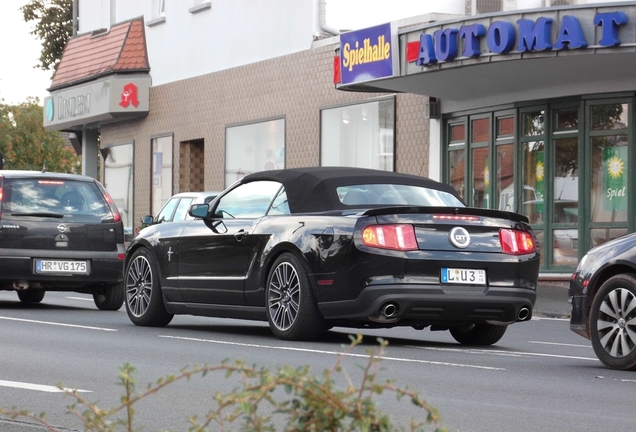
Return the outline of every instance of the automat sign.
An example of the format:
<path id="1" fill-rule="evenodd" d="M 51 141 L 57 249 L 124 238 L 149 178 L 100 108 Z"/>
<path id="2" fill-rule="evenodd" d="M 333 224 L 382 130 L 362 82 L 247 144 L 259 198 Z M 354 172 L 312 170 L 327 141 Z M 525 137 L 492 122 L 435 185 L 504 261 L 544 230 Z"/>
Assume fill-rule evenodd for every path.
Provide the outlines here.
<path id="1" fill-rule="evenodd" d="M 494 54 L 507 54 L 514 50 L 518 52 L 538 52 L 552 50 L 577 49 L 587 48 L 590 43 L 597 43 L 601 47 L 614 47 L 620 45 L 619 28 L 628 22 L 627 15 L 620 11 L 597 12 L 590 23 L 598 29 L 600 36 L 598 41 L 588 41 L 585 35 L 584 26 L 589 24 L 572 15 L 563 15 L 559 23 L 551 17 L 541 16 L 535 20 L 520 18 L 515 23 L 501 20 L 494 21 L 487 27 L 480 23 L 467 24 L 456 28 L 452 27 L 435 30 L 432 34 L 422 33 L 418 42 L 410 43 L 407 49 L 407 61 L 415 61 L 418 66 L 429 66 L 439 62 L 451 62 L 460 55 L 466 58 L 482 56 L 482 40 L 485 40 L 487 51 Z M 459 46 L 463 40 L 463 49 L 460 54 Z M 553 27 L 556 31 L 556 37 L 553 39 Z M 414 46 L 417 50 L 414 54 Z"/>

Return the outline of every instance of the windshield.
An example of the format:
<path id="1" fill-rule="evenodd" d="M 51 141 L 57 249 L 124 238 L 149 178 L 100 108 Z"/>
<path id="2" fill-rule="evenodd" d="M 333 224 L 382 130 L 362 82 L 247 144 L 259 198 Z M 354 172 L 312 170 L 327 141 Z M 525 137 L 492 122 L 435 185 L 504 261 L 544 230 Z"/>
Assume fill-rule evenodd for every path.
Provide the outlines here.
<path id="1" fill-rule="evenodd" d="M 368 184 L 364 185 L 354 185 L 339 187 L 337 189 L 338 197 L 343 204 L 353 206 L 403 205 L 423 206 L 432 207 L 464 207 L 463 203 L 450 193 L 434 189 L 409 185 L 391 184 Z"/>

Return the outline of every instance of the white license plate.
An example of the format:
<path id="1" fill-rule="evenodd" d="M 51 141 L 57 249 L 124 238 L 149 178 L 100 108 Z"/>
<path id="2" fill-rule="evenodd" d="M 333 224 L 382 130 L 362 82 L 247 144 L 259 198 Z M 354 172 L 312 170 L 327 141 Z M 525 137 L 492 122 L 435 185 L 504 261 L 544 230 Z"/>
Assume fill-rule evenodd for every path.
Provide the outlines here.
<path id="1" fill-rule="evenodd" d="M 442 268 L 441 275 L 441 282 L 450 284 L 452 283 L 469 284 L 486 285 L 486 270 L 472 269 L 448 268 Z"/>
<path id="2" fill-rule="evenodd" d="M 88 274 L 88 266 L 87 261 L 63 260 L 53 260 L 37 259 L 35 271 L 39 274 L 79 274 L 84 275 Z"/>

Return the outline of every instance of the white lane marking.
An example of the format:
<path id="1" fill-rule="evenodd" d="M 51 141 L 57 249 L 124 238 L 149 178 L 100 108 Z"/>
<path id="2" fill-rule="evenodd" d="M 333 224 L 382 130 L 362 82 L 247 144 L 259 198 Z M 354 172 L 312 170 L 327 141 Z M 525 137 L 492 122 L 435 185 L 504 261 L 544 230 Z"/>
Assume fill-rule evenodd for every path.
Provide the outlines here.
<path id="1" fill-rule="evenodd" d="M 0 380 L 0 386 L 5 387 L 9 387 L 22 389 L 39 391 L 46 392 L 63 392 L 67 391 L 86 392 L 93 392 L 88 390 L 60 388 L 55 386 L 42 385 L 29 383 L 10 381 Z"/>
<path id="2" fill-rule="evenodd" d="M 363 357 L 368 358 L 368 354 L 345 353 L 341 352 L 289 347 L 272 346 L 257 344 L 253 344 L 194 338 L 163 335 L 157 337 L 164 338 L 191 341 L 247 347 L 254 348 L 259 348 L 290 351 L 294 351 L 321 354 L 354 357 Z M 453 363 L 400 358 L 381 356 L 379 359 L 386 361 L 393 361 L 415 363 L 459 367 L 498 371 L 504 371 L 507 370 L 503 368 L 480 366 L 476 365 Z"/>
<path id="3" fill-rule="evenodd" d="M 545 317 L 539 317 L 533 316 L 531 320 L 532 321 L 538 321 L 542 320 L 549 321 L 564 321 L 569 322 L 570 320 L 569 318 L 565 318 Z"/>
<path id="4" fill-rule="evenodd" d="M 570 347 L 591 348 L 593 347 L 590 345 L 569 344 L 561 343 L 550 342 L 536 341 L 528 341 L 528 343 L 535 344 L 541 344 L 552 345 Z"/>
<path id="5" fill-rule="evenodd" d="M 83 329 L 103 331 L 113 332 L 117 332 L 119 330 L 115 329 L 103 328 L 87 326 L 69 324 L 50 322 L 24 319 L 8 317 L 1 317 L 0 315 L 0 320 L 4 320 L 24 322 L 39 324 L 58 326 L 79 328 Z"/>
<path id="6" fill-rule="evenodd" d="M 408 347 L 426 350 L 439 351 L 443 351 L 462 352 L 470 354 L 481 354 L 479 355 L 487 354 L 501 356 L 519 357 L 528 356 L 560 358 L 584 360 L 599 361 L 597 358 L 593 358 L 574 356 L 552 354 L 536 353 L 517 351 L 484 350 L 476 349 L 447 348 L 427 347 L 404 345 Z"/>

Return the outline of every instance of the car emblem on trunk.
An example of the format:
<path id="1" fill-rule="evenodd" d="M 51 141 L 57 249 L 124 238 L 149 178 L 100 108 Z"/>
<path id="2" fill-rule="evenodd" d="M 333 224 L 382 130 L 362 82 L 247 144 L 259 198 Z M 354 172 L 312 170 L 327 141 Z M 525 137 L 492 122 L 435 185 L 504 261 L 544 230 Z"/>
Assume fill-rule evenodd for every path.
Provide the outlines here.
<path id="1" fill-rule="evenodd" d="M 450 241 L 455 247 L 463 249 L 467 247 L 470 243 L 470 236 L 466 229 L 459 227 L 454 227 L 450 232 L 449 237 Z"/>
<path id="2" fill-rule="evenodd" d="M 65 224 L 61 224 L 57 226 L 58 231 L 61 233 L 63 233 L 67 231 L 68 229 L 66 225 Z"/>

